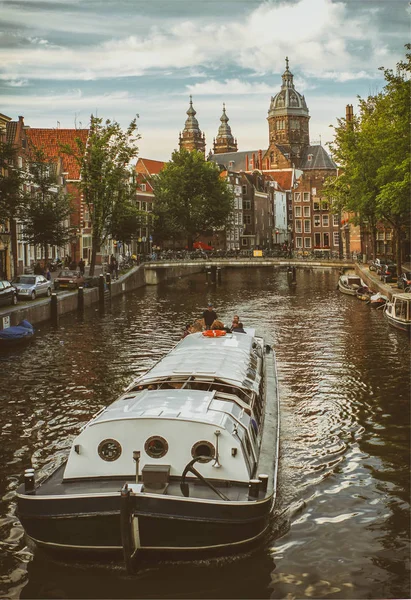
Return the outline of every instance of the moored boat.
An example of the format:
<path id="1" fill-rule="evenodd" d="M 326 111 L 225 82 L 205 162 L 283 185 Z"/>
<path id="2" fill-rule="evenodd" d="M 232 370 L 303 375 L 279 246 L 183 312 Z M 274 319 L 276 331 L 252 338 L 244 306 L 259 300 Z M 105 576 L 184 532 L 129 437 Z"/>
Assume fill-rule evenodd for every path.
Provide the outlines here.
<path id="1" fill-rule="evenodd" d="M 361 279 L 359 276 L 354 273 L 350 273 L 344 272 L 339 278 L 337 288 L 343 293 L 349 295 L 356 296 L 359 289 L 365 287 L 365 283 Z"/>
<path id="2" fill-rule="evenodd" d="M 377 293 L 370 296 L 369 300 L 369 304 L 371 308 L 379 308 L 383 307 L 387 303 L 388 299 L 389 298 L 379 292 L 377 292 Z"/>
<path id="3" fill-rule="evenodd" d="M 131 384 L 118 400 L 95 415 L 74 440 L 67 461 L 44 480 L 34 481 L 34 473 L 30 470 L 25 473 L 25 482 L 17 489 L 17 511 L 27 535 L 39 545 L 51 549 L 99 551 L 122 551 L 129 570 L 139 552 L 169 551 L 173 552 L 232 551 L 261 538 L 268 526 L 275 499 L 278 460 L 279 405 L 275 355 L 271 347 L 248 329 L 245 334 L 228 333 L 212 338 L 199 333 L 190 334 L 150 370 Z"/>
<path id="4" fill-rule="evenodd" d="M 26 320 L 22 320 L 17 326 L 13 326 L 0 330 L 0 350 L 6 350 L 10 348 L 14 348 L 24 344 L 32 338 L 34 334 L 34 329 L 32 325 Z"/>
<path id="5" fill-rule="evenodd" d="M 399 294 L 395 294 L 390 301 L 386 303 L 384 311 L 385 316 L 391 325 L 408 333 L 411 333 L 411 295 L 408 293 L 401 293 Z"/>

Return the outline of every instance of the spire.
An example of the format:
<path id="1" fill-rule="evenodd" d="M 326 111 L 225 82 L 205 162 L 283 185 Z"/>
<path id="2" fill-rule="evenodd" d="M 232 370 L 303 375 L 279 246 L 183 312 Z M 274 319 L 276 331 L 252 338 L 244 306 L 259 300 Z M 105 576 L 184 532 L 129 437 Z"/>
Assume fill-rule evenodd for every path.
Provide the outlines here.
<path id="1" fill-rule="evenodd" d="M 237 143 L 232 134 L 231 128 L 228 124 L 229 119 L 226 113 L 225 103 L 223 103 L 223 112 L 220 118 L 221 125 L 219 127 L 217 136 L 214 142 L 214 153 L 237 152 Z"/>
<path id="2" fill-rule="evenodd" d="M 179 142 L 180 148 L 185 148 L 190 151 L 194 150 L 198 150 L 205 153 L 205 135 L 200 131 L 199 124 L 195 116 L 196 112 L 193 106 L 192 96 L 190 95 L 189 107 L 186 113 L 188 115 L 185 124 L 183 132 L 180 135 Z"/>
<path id="3" fill-rule="evenodd" d="M 283 81 L 282 85 L 282 89 L 291 88 L 295 89 L 294 88 L 293 79 L 293 74 L 290 72 L 289 67 L 289 60 L 287 56 L 286 58 L 286 67 L 285 71 L 282 76 L 282 81 Z"/>

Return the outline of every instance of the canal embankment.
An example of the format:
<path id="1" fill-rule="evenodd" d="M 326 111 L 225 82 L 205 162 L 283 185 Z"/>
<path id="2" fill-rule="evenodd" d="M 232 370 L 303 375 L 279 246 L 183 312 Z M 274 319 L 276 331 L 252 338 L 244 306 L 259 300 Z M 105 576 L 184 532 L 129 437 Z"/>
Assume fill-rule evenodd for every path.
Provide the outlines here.
<path id="1" fill-rule="evenodd" d="M 40 299 L 29 301 L 12 306 L 2 306 L 0 312 L 0 329 L 15 325 L 25 319 L 34 324 L 47 321 L 53 318 L 53 313 L 56 318 L 64 314 L 85 309 L 97 303 L 101 303 L 108 298 L 112 298 L 147 285 L 156 285 L 160 282 L 186 276 L 204 271 L 204 264 L 193 264 L 185 266 L 180 264 L 170 264 L 167 269 L 146 269 L 146 264 L 134 267 L 125 273 L 120 275 L 117 280 L 112 280 L 104 274 L 99 275 L 104 279 L 101 286 L 69 291 L 62 291 L 50 298 Z M 102 295 L 102 289 L 104 293 L 104 299 Z"/>
<path id="2" fill-rule="evenodd" d="M 120 276 L 117 280 L 106 279 L 106 275 L 99 275 L 104 278 L 104 289 L 105 299 L 112 298 L 148 285 L 157 285 L 162 282 L 216 269 L 247 268 L 274 267 L 285 268 L 293 266 L 299 269 L 310 269 L 327 268 L 339 270 L 353 267 L 369 288 L 375 291 L 379 291 L 390 299 L 397 290 L 396 286 L 381 282 L 375 272 L 371 272 L 367 265 L 343 263 L 335 261 L 262 260 L 223 260 L 173 263 L 172 262 L 146 263 L 134 267 Z M 64 314 L 85 309 L 102 301 L 102 292 L 101 287 L 83 288 L 80 294 L 77 290 L 59 292 L 56 297 L 18 303 L 16 306 L 3 307 L 0 311 L 0 329 L 17 324 L 24 319 L 34 324 L 50 320 L 54 314 L 57 318 Z"/>

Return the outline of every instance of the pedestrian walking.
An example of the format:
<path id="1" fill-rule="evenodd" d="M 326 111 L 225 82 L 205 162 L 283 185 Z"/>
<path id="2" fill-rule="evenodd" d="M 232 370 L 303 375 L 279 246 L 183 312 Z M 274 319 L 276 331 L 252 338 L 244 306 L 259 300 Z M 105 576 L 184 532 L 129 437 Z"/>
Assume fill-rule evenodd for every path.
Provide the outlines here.
<path id="1" fill-rule="evenodd" d="M 85 272 L 85 263 L 83 259 L 81 258 L 78 264 L 79 269 L 81 276 L 84 276 Z"/>

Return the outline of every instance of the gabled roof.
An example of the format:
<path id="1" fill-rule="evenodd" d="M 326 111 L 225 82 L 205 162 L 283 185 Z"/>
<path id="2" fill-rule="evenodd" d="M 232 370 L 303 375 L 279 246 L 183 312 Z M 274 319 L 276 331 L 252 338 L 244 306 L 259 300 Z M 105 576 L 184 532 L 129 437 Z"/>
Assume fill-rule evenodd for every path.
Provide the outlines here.
<path id="1" fill-rule="evenodd" d="M 227 170 L 238 172 L 247 170 L 251 171 L 252 169 L 250 163 L 248 169 L 246 169 L 246 159 L 247 155 L 250 161 L 254 153 L 255 158 L 258 160 L 259 150 L 250 150 L 248 151 L 236 152 L 216 154 L 211 154 L 208 159 L 208 160 L 220 165 Z"/>
<path id="2" fill-rule="evenodd" d="M 17 131 L 18 121 L 9 121 L 6 125 L 6 138 L 8 143 L 14 144 L 16 136 Z"/>
<path id="3" fill-rule="evenodd" d="M 264 171 L 264 173 L 271 176 L 273 180 L 274 180 L 278 183 L 282 190 L 287 191 L 291 190 L 293 182 L 293 168 L 288 170 L 274 170 Z"/>
<path id="4" fill-rule="evenodd" d="M 165 162 L 151 159 L 142 158 L 138 158 L 136 165 L 136 171 L 140 173 L 144 173 L 144 172 L 148 175 L 155 175 L 159 173 L 164 168 Z"/>
<path id="5" fill-rule="evenodd" d="M 314 145 L 312 146 L 308 146 L 304 151 L 302 155 L 300 164 L 299 168 L 303 170 L 320 169 L 337 169 L 337 165 L 335 163 L 331 158 L 326 151 L 323 146 L 319 145 Z"/>
<path id="6" fill-rule="evenodd" d="M 76 138 L 80 138 L 85 144 L 87 140 L 89 131 L 88 129 L 52 129 L 28 128 L 26 132 L 29 143 L 29 147 L 34 146 L 35 148 L 43 150 L 49 160 L 56 160 L 60 157 L 63 163 L 63 172 L 67 174 L 66 179 L 71 180 L 80 180 L 80 168 L 73 156 L 67 156 L 60 151 L 60 146 L 67 144 L 76 150 L 77 146 L 75 142 Z"/>

